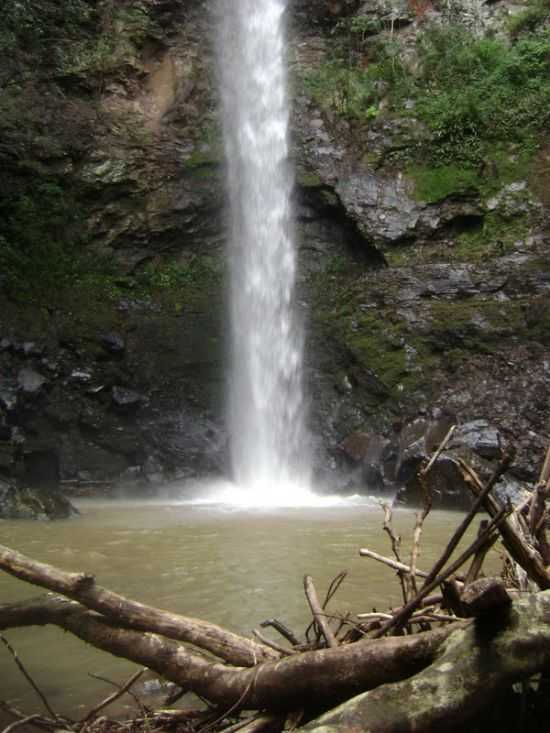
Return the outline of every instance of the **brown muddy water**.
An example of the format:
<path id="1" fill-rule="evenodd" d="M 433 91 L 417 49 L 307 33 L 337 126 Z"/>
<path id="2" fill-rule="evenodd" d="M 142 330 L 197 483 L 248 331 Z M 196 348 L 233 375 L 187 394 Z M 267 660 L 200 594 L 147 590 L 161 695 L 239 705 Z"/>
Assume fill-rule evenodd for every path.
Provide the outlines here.
<path id="1" fill-rule="evenodd" d="M 0 521 L 0 542 L 42 561 L 70 570 L 94 572 L 99 583 L 137 600 L 187 615 L 201 617 L 247 635 L 266 618 L 276 617 L 302 633 L 310 619 L 302 588 L 303 574 L 312 574 L 320 596 L 336 573 L 347 569 L 349 575 L 329 608 L 334 612 L 382 610 L 399 601 L 399 586 L 392 570 L 357 555 L 361 546 L 389 555 L 389 540 L 382 530 L 382 510 L 375 504 L 322 508 L 266 510 L 233 510 L 210 506 L 193 506 L 164 503 L 80 502 L 80 517 L 56 523 Z M 91 677 L 90 673 L 121 683 L 136 669 L 132 664 L 97 651 L 58 629 L 29 628 L 4 632 L 58 713 L 74 716 L 112 692 L 112 687 Z M 4 647 L 0 645 L 0 698 L 28 712 L 42 712 L 40 704 Z M 461 518 L 459 514 L 436 511 L 427 519 L 418 567 L 429 569 Z M 0 603 L 18 601 L 38 595 L 40 590 L 0 573 Z M 414 518 L 412 510 L 397 510 L 393 522 L 403 537 L 403 557 L 407 559 Z"/>

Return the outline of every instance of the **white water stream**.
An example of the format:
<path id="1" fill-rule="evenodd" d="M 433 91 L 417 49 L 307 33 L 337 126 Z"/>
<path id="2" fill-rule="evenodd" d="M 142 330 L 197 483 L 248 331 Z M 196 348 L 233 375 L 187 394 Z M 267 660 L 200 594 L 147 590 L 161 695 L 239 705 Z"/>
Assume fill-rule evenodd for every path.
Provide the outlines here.
<path id="1" fill-rule="evenodd" d="M 320 502 L 309 490 L 310 464 L 302 382 L 303 330 L 295 308 L 296 257 L 291 206 L 292 174 L 288 164 L 289 104 L 287 94 L 285 15 L 287 0 L 219 0 L 219 57 L 228 184 L 231 212 L 231 281 L 230 286 L 232 343 L 229 418 L 232 446 L 233 485 L 225 490 L 222 500 L 247 505 L 301 505 Z"/>

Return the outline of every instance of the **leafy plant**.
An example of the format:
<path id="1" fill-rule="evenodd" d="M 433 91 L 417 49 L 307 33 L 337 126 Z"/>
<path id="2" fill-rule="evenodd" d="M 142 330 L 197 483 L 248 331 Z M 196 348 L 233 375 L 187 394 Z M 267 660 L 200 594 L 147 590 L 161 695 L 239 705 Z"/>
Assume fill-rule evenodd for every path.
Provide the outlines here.
<path id="1" fill-rule="evenodd" d="M 419 43 L 420 71 L 416 89 L 417 113 L 433 133 L 428 147 L 423 156 L 427 154 L 433 163 L 440 165 L 459 163 L 475 165 L 484 159 L 489 145 L 505 141 L 518 142 L 524 146 L 533 146 L 536 135 L 546 126 L 550 117 L 550 31 L 543 30 L 520 39 L 511 46 L 501 40 L 476 38 L 462 28 L 432 29 L 423 35 Z"/>
<path id="2" fill-rule="evenodd" d="M 419 35 L 417 43 L 417 63 L 412 67 L 403 62 L 400 45 L 393 39 L 379 36 L 374 40 L 368 37 L 369 21 L 363 16 L 347 22 L 348 33 L 362 34 L 362 55 L 349 53 L 345 33 L 341 32 L 330 61 L 306 76 L 305 84 L 318 104 L 352 120 L 366 122 L 379 116 L 382 100 L 387 114 L 413 114 L 424 123 L 427 133 L 415 151 L 412 147 L 406 153 L 410 160 L 441 169 L 427 188 L 447 189 L 457 168 L 464 168 L 469 184 L 476 176 L 476 169 L 485 164 L 488 154 L 497 146 L 514 144 L 523 156 L 536 150 L 539 137 L 550 121 L 550 28 L 533 23 L 512 43 L 500 38 L 479 38 L 461 24 L 428 27 Z M 550 0 L 537 0 L 529 11 L 537 11 L 539 20 L 550 12 Z"/>

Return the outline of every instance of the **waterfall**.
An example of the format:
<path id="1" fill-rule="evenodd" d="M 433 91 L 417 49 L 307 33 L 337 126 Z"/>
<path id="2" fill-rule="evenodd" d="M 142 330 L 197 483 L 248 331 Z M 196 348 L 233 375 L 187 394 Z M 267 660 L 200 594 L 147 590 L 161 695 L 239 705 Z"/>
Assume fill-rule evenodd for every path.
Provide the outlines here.
<path id="1" fill-rule="evenodd" d="M 231 372 L 229 407 L 233 477 L 237 492 L 257 504 L 287 503 L 289 499 L 298 502 L 308 493 L 309 463 L 302 380 L 303 329 L 295 307 L 296 253 L 291 204 L 292 172 L 289 166 L 289 106 L 287 94 L 285 15 L 287 0 L 219 0 L 219 66 L 222 92 L 224 139 L 227 163 L 227 181 L 231 214 L 231 242 L 230 246 Z"/>

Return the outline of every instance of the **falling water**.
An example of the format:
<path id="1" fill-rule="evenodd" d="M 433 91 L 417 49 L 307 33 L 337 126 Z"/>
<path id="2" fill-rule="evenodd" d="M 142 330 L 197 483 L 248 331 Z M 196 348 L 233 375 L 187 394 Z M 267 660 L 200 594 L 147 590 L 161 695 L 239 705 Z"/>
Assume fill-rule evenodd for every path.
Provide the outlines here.
<path id="1" fill-rule="evenodd" d="M 308 493 L 309 469 L 302 383 L 303 334 L 295 309 L 296 257 L 291 206 L 292 173 L 288 165 L 289 146 L 288 137 L 289 111 L 285 62 L 285 12 L 287 0 L 219 0 L 220 18 L 219 54 L 231 219 L 231 272 L 232 364 L 229 411 L 232 446 L 233 478 L 245 499 L 261 504 L 297 502 Z"/>

